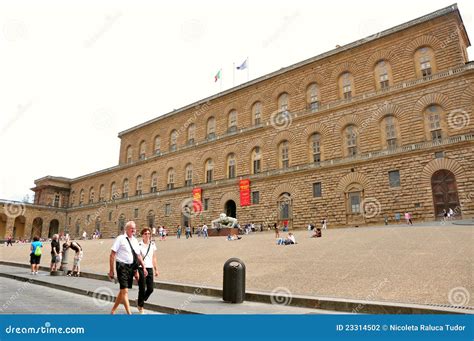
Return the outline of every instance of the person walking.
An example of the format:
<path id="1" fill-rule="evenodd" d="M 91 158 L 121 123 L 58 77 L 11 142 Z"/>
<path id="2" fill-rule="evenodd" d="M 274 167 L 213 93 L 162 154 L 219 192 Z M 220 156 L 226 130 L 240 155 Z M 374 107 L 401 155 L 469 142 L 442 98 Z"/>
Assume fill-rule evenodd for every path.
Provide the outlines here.
<path id="1" fill-rule="evenodd" d="M 189 223 L 185 228 L 186 239 L 188 239 L 191 235 L 191 229 L 189 225 Z"/>
<path id="2" fill-rule="evenodd" d="M 38 273 L 40 261 L 42 253 L 42 248 L 43 246 L 38 236 L 34 236 L 32 244 L 31 242 L 30 254 L 31 274 L 33 275 L 37 275 Z"/>
<path id="3" fill-rule="evenodd" d="M 275 238 L 280 238 L 279 229 L 278 225 L 276 223 L 274 224 L 275 234 Z"/>
<path id="4" fill-rule="evenodd" d="M 177 239 L 180 239 L 182 231 L 182 229 L 181 225 L 178 225 L 177 228 Z"/>
<path id="5" fill-rule="evenodd" d="M 206 239 L 208 238 L 208 226 L 205 224 L 203 224 L 202 229 L 203 233 L 203 237 Z"/>
<path id="6" fill-rule="evenodd" d="M 12 238 L 13 239 L 11 235 L 10 235 L 7 240 L 7 246 L 13 246 L 12 242 Z"/>
<path id="7" fill-rule="evenodd" d="M 146 277 L 144 274 L 143 267 L 138 268 L 139 277 L 138 281 L 139 289 L 138 300 L 137 302 L 139 313 L 142 314 L 144 313 L 144 303 L 150 296 L 153 292 L 154 288 L 154 284 L 153 277 L 158 275 L 157 262 L 155 253 L 156 249 L 155 243 L 150 240 L 151 232 L 149 228 L 144 228 L 141 232 L 142 240 L 139 244 L 140 248 L 140 254 L 143 259 L 144 264 L 146 269 L 148 273 Z"/>
<path id="8" fill-rule="evenodd" d="M 323 230 L 327 229 L 327 219 L 324 217 L 322 221 L 322 229 L 325 229 Z"/>
<path id="9" fill-rule="evenodd" d="M 409 225 L 413 225 L 411 217 L 411 214 L 409 212 L 405 212 L 404 217 L 405 215 L 406 224 Z"/>
<path id="10" fill-rule="evenodd" d="M 58 263 L 58 259 L 60 252 L 59 234 L 54 234 L 51 243 L 51 257 L 50 272 L 56 271 L 56 264 Z"/>
<path id="11" fill-rule="evenodd" d="M 134 236 L 136 232 L 136 225 L 134 221 L 128 221 L 125 226 L 125 234 L 119 235 L 114 241 L 109 258 L 109 273 L 108 275 L 111 280 L 114 278 L 114 264 L 117 273 L 117 277 L 120 287 L 119 293 L 111 310 L 111 314 L 115 314 L 116 310 L 120 304 L 123 304 L 127 314 L 131 314 L 130 305 L 128 295 L 128 289 L 132 289 L 133 279 L 136 271 L 138 271 L 138 266 L 142 265 L 144 276 L 148 276 L 148 272 L 142 258 L 140 251 L 140 247 L 137 240 Z"/>

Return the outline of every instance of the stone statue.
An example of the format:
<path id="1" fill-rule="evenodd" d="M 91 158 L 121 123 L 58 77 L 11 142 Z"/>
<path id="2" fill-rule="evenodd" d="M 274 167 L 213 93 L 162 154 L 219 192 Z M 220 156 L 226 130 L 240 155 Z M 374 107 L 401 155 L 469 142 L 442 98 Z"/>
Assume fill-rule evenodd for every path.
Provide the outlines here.
<path id="1" fill-rule="evenodd" d="M 232 228 L 237 227 L 237 219 L 232 217 L 228 217 L 225 213 L 221 213 L 218 219 L 213 220 L 212 223 L 212 227 L 220 229 L 221 228 Z"/>

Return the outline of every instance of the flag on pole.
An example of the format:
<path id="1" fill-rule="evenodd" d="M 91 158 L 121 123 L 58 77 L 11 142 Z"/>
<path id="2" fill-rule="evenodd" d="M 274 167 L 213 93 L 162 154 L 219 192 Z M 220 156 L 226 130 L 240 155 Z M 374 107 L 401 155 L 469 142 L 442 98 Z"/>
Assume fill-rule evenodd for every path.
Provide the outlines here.
<path id="1" fill-rule="evenodd" d="M 216 83 L 220 78 L 221 80 L 221 73 L 222 69 L 220 69 L 217 73 L 214 78 L 215 80 Z"/>
<path id="2" fill-rule="evenodd" d="M 248 66 L 248 58 L 239 66 L 237 66 L 237 70 L 243 70 L 247 68 Z"/>

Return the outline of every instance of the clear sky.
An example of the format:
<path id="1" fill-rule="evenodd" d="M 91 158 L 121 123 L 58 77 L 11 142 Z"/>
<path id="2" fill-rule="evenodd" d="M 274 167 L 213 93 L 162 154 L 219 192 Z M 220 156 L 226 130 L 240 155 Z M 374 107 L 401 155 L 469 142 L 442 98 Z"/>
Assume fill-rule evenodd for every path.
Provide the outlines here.
<path id="1" fill-rule="evenodd" d="M 121 1 L 0 1 L 0 143 L 1 147 L 0 198 L 20 200 L 27 194 L 34 196 L 30 189 L 35 179 L 48 175 L 75 177 L 118 164 L 119 145 L 118 132 L 220 91 L 219 83 L 214 83 L 214 76 L 221 67 L 223 91 L 233 86 L 233 63 L 240 64 L 249 56 L 249 77 L 253 79 L 292 64 L 429 13 L 455 3 L 447 0 L 411 1 L 314 1 L 309 0 L 275 1 Z M 470 38 L 474 41 L 473 0 L 459 0 L 458 5 Z M 236 71 L 235 85 L 247 81 L 247 71 Z M 468 48 L 471 60 L 474 48 Z"/>

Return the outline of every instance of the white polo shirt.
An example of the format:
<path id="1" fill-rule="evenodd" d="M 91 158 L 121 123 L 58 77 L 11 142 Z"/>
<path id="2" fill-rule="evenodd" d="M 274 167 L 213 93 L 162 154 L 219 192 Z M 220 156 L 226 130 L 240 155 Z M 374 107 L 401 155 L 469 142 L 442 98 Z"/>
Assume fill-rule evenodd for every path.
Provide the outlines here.
<path id="1" fill-rule="evenodd" d="M 128 235 L 124 234 L 117 237 L 111 249 L 112 251 L 116 252 L 116 261 L 121 262 L 127 264 L 133 264 L 133 255 L 128 241 L 126 240 L 127 236 Z M 134 249 L 136 254 L 139 255 L 140 253 L 140 249 L 138 241 L 133 235 L 132 238 L 129 238 L 130 242 Z"/>
<path id="2" fill-rule="evenodd" d="M 145 265 L 145 268 L 153 268 L 153 257 L 154 253 L 157 249 L 155 244 L 154 242 L 150 242 L 151 244 L 146 244 L 145 245 L 143 241 L 139 243 L 141 254 L 142 257 Z M 150 245 L 150 247 L 149 252 L 148 250 L 148 246 Z M 148 251 L 148 255 L 147 252 L 147 250 Z"/>

